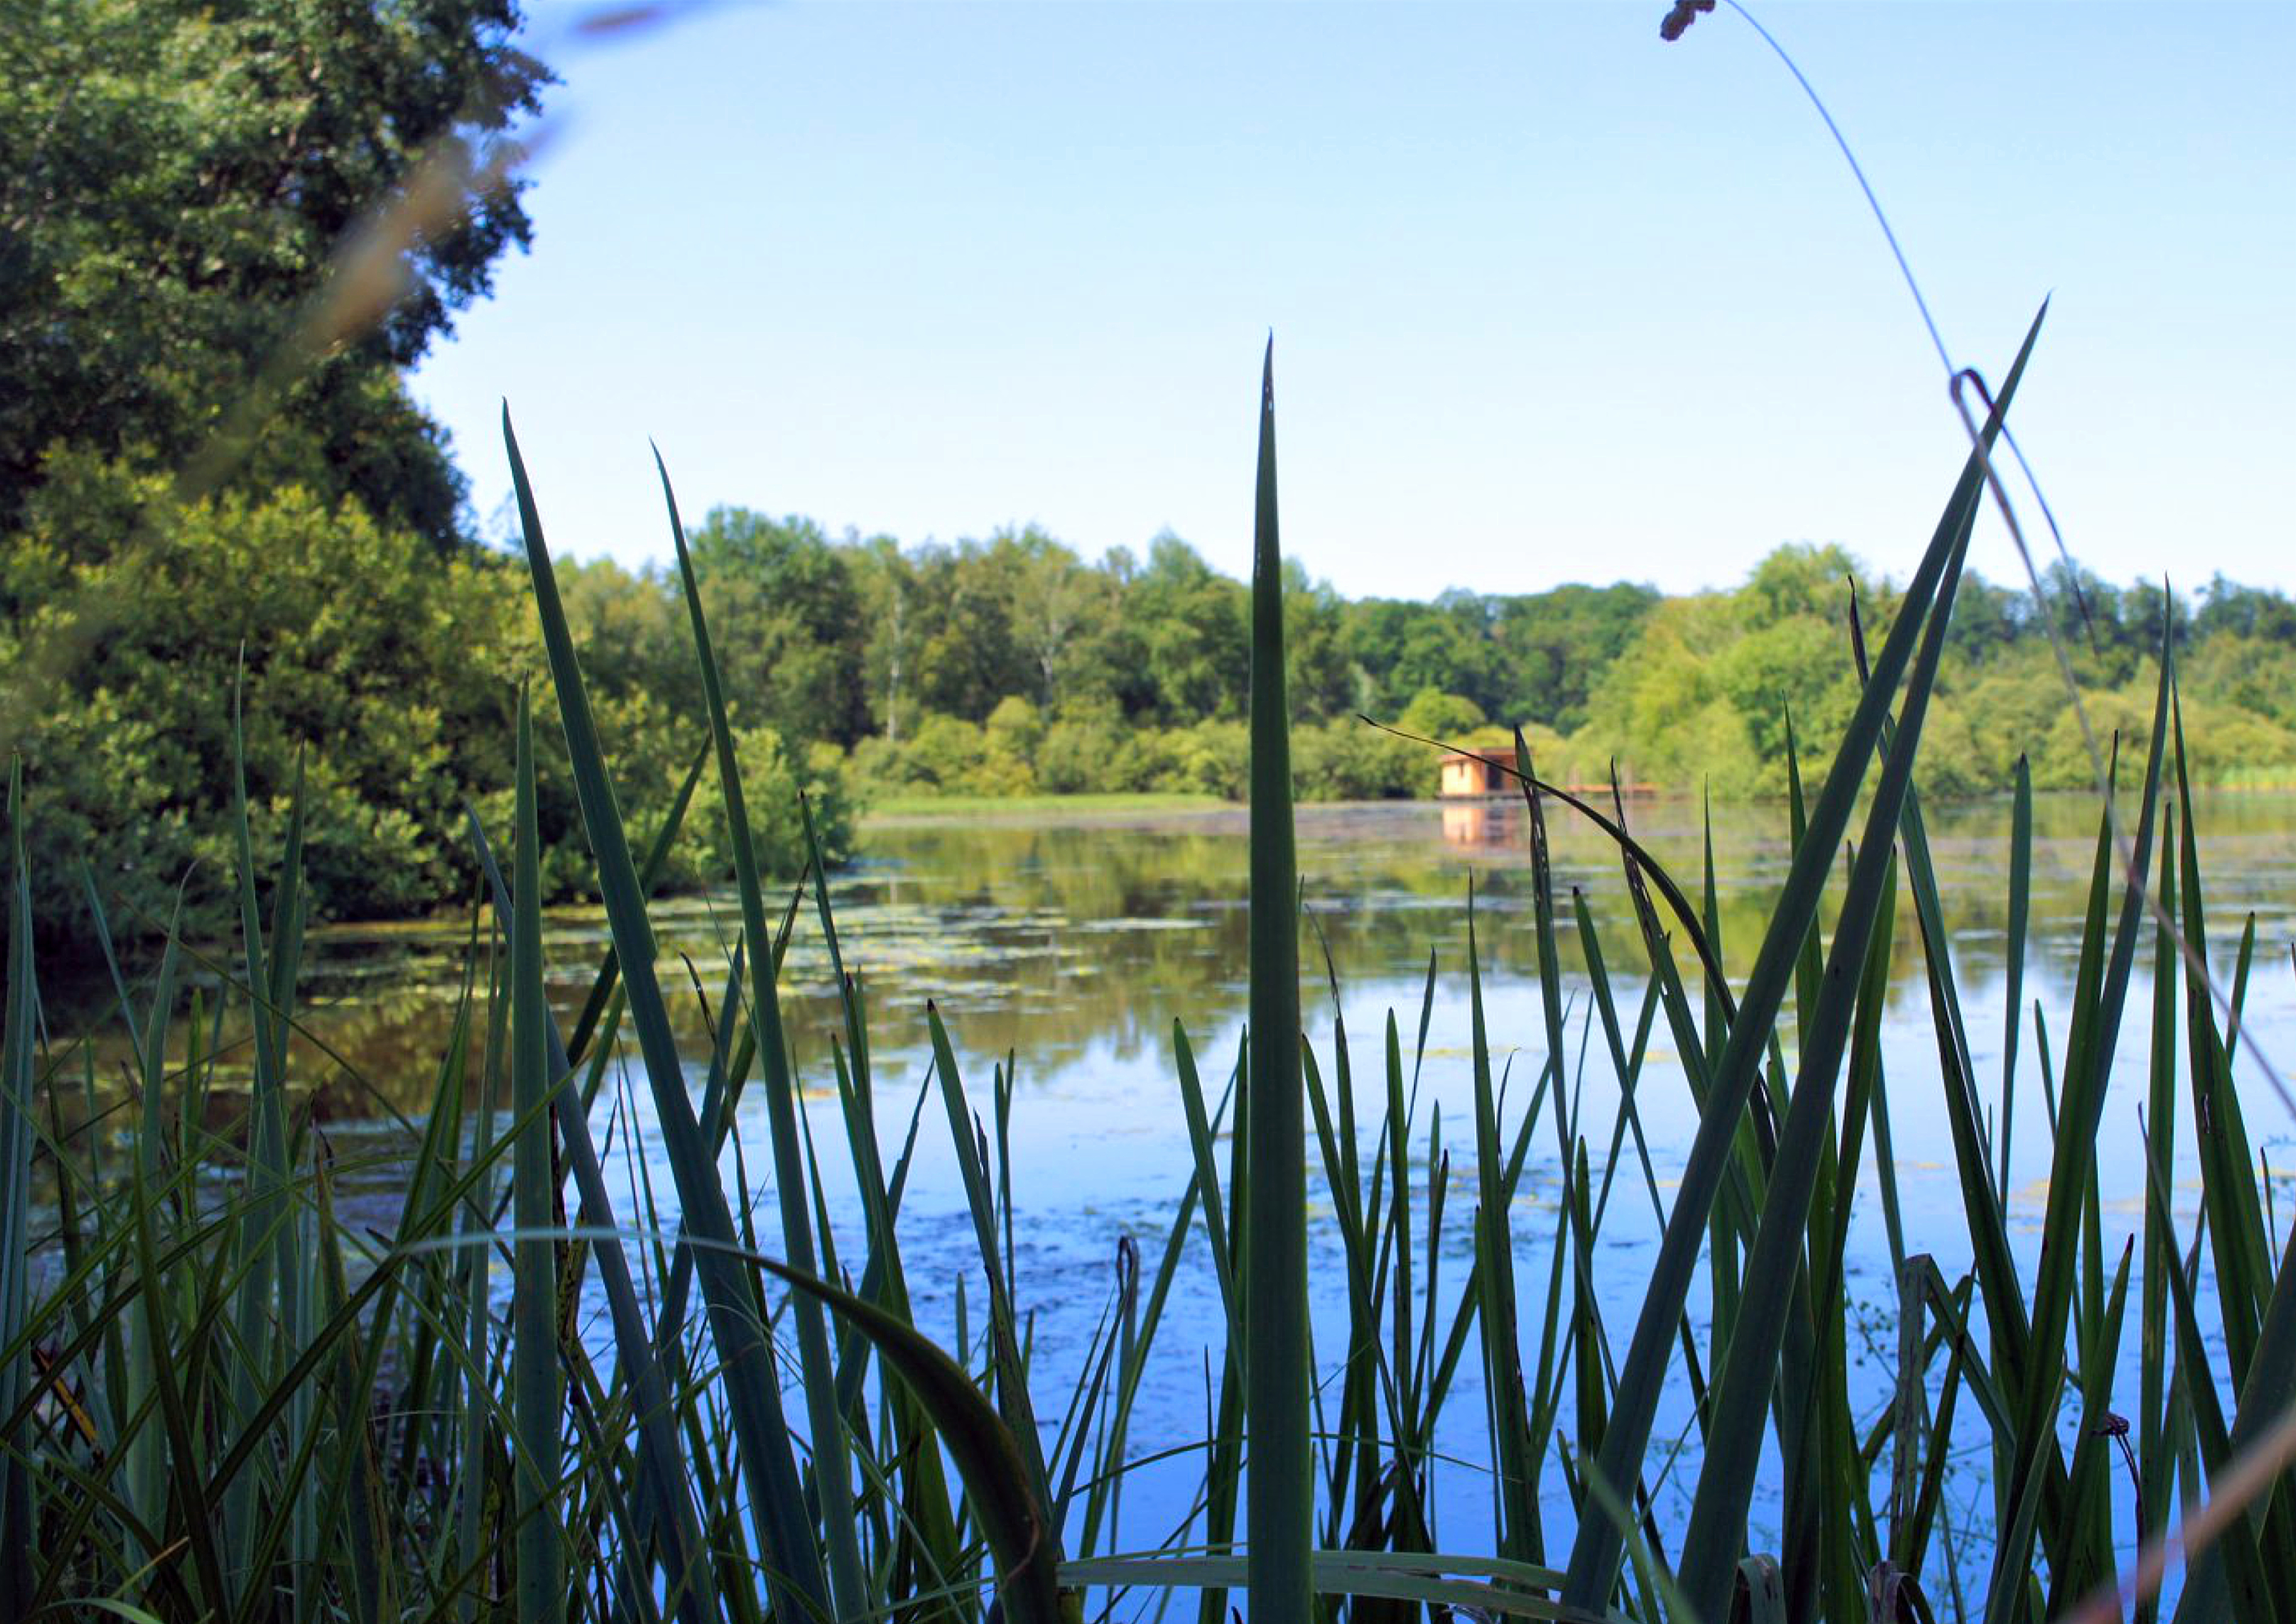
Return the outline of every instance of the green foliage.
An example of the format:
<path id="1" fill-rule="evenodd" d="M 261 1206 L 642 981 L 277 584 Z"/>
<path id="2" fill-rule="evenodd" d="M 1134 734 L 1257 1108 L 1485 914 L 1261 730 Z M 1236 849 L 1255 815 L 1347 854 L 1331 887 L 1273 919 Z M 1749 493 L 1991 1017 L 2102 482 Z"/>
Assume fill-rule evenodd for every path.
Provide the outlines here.
<path id="1" fill-rule="evenodd" d="M 1425 747 L 1368 727 L 1350 718 L 1293 730 L 1292 767 L 1296 796 L 1302 800 L 1348 800 L 1407 798 L 1429 793 L 1436 775 L 1435 755 Z"/>
<path id="2" fill-rule="evenodd" d="M 1168 724 L 1201 718 L 1242 719 L 1250 659 L 1243 585 L 1217 573 L 1185 543 L 1167 532 L 1152 544 L 1147 565 L 1133 581 L 1128 596 L 1141 646 L 1145 690 L 1139 697 L 1141 709 L 1150 718 Z"/>
<path id="3" fill-rule="evenodd" d="M 432 906 L 472 881 L 458 828 L 464 797 L 507 813 L 511 695 L 530 644 L 518 573 L 465 541 L 463 483 L 439 429 L 408 397 L 401 374 L 489 283 L 498 258 L 529 237 L 517 181 L 482 190 L 456 220 L 426 221 L 399 260 L 403 296 L 373 325 L 330 325 L 318 355 L 304 348 L 336 257 L 430 166 L 463 173 L 504 152 L 514 122 L 536 110 L 547 73 L 511 43 L 521 20 L 513 0 L 344 6 L 324 0 L 24 0 L 9 10 L 11 70 L 0 85 L 0 726 L 42 800 L 39 925 L 51 945 L 91 946 L 86 908 L 50 905 L 78 893 L 83 857 L 130 937 L 156 932 L 175 885 L 190 875 L 188 926 L 209 930 L 229 898 L 223 768 L 232 695 L 244 659 L 251 820 L 265 835 L 280 825 L 299 760 L 308 794 L 309 895 L 324 911 L 372 915 Z M 544 763 L 544 838 L 561 842 L 570 806 Z"/>
<path id="4" fill-rule="evenodd" d="M 306 782 L 308 886 L 324 913 L 425 908 L 466 890 L 461 802 L 507 794 L 512 696 L 528 644 L 521 579 L 502 560 L 439 556 L 418 537 L 380 526 L 351 502 L 329 503 L 291 486 L 258 501 L 231 496 L 184 507 L 161 479 L 70 456 L 34 498 L 27 529 L 0 554 L 0 664 L 12 672 L 11 698 L 35 705 L 16 737 L 43 812 L 32 832 L 43 928 L 86 940 L 78 865 L 84 857 L 133 930 L 163 925 L 175 886 L 191 874 L 193 922 L 215 920 L 229 902 L 231 700 L 244 661 L 249 791 L 259 836 L 281 827 L 299 769 Z M 94 652 L 49 672 L 37 658 L 52 640 L 86 637 Z M 102 544 L 128 529 L 143 538 L 131 556 Z"/>
<path id="5" fill-rule="evenodd" d="M 33 829 L 39 920 L 51 947 L 83 956 L 94 947 L 78 868 L 83 858 L 129 939 L 156 933 L 187 876 L 185 928 L 204 934 L 231 910 L 232 693 L 244 681 L 250 814 L 258 839 L 283 828 L 299 774 L 304 792 L 306 887 L 323 917 L 369 917 L 427 910 L 467 893 L 475 877 L 463 819 L 465 802 L 507 826 L 514 691 L 537 662 L 522 568 L 500 555 L 463 551 L 442 557 L 422 538 L 291 485 L 260 500 L 232 495 L 184 505 L 164 479 L 74 455 L 59 458 L 0 561 L 0 647 L 16 741 L 44 814 Z M 617 790 L 641 831 L 657 826 L 706 733 L 691 654 L 652 580 L 597 563 L 569 570 L 570 619 L 599 657 L 594 706 L 617 739 Z M 811 793 L 827 856 L 840 861 L 849 848 L 853 809 L 840 753 L 743 720 L 738 726 L 744 766 L 759 787 L 754 839 L 764 872 L 792 877 L 805 862 L 796 791 Z M 586 893 L 588 868 L 562 751 L 537 750 L 541 876 L 549 900 Z M 733 874 L 730 843 L 718 836 L 681 846 L 664 876 L 671 885 L 724 883 Z M 705 779 L 698 797 L 715 810 L 715 780 Z M 132 552 L 104 545 L 132 532 Z"/>
<path id="6" fill-rule="evenodd" d="M 1562 734 L 1582 727 L 1594 686 L 1624 651 L 1660 595 L 1651 586 L 1621 583 L 1605 586 L 1567 585 L 1542 593 L 1496 599 L 1492 634 L 1501 654 L 1496 668 L 1502 691 L 1496 713 L 1519 718 L 1537 718 Z"/>
<path id="7" fill-rule="evenodd" d="M 690 537 L 691 551 L 715 620 L 729 629 L 720 657 L 724 677 L 736 710 L 752 723 L 773 727 L 787 739 L 824 738 L 849 744 L 865 732 L 863 652 L 858 635 L 863 604 L 844 549 L 832 547 L 818 526 L 800 518 L 775 521 L 743 508 L 718 507 Z M 691 656 L 674 636 L 665 638 L 684 667 L 692 668 Z"/>
<path id="8" fill-rule="evenodd" d="M 1443 692 L 1431 685 L 1421 689 L 1396 719 L 1398 728 L 1426 737 L 1461 742 L 1466 734 L 1484 727 L 1488 719 L 1481 708 L 1470 699 Z"/>
<path id="9" fill-rule="evenodd" d="M 421 5 L 340 5 L 323 0 L 20 0 L 7 23 L 12 67 L 0 86 L 0 529 L 14 529 L 51 457 L 66 449 L 170 472 L 209 441 L 288 335 L 343 240 L 441 144 L 482 150 L 536 103 L 545 72 L 510 43 L 521 19 L 513 0 L 435 0 Z M 256 492 L 300 483 L 330 504 L 347 497 L 442 546 L 455 539 L 461 487 L 437 429 L 408 398 L 398 375 L 490 283 L 492 264 L 530 230 L 515 184 L 482 195 L 454 229 L 424 234 L 404 264 L 412 291 L 379 325 L 338 349 L 293 386 L 283 411 L 251 441 L 241 488 Z"/>
<path id="10" fill-rule="evenodd" d="M 793 753 L 772 727 L 735 727 L 733 734 L 746 799 L 751 847 L 758 870 L 768 876 L 791 880 L 804 870 L 807 847 L 798 804 L 801 791 L 810 801 L 825 861 L 841 864 L 851 848 L 853 813 L 833 757 L 826 761 L 808 751 Z M 706 773 L 696 789 L 690 816 L 695 832 L 671 871 L 674 876 L 689 882 L 718 886 L 731 882 L 735 873 L 735 852 L 720 781 Z"/>

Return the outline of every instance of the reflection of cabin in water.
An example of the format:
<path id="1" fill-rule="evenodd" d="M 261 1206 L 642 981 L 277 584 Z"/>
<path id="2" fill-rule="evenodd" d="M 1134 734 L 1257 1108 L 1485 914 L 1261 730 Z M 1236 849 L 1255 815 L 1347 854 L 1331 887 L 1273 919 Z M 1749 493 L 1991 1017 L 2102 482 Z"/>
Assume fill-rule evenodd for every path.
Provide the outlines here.
<path id="1" fill-rule="evenodd" d="M 1512 749 L 1498 748 L 1447 753 L 1440 759 L 1439 794 L 1445 798 L 1470 798 L 1507 794 L 1514 788 L 1509 769 L 1514 765 Z"/>

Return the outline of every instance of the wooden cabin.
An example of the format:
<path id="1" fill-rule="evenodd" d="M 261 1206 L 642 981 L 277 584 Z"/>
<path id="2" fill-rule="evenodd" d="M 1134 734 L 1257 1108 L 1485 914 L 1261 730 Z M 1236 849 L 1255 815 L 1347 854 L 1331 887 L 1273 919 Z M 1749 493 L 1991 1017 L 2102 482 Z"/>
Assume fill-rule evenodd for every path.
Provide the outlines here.
<path id="1" fill-rule="evenodd" d="M 1505 794 L 1513 791 L 1513 782 L 1507 770 L 1514 765 L 1512 749 L 1496 748 L 1445 754 L 1439 764 L 1439 795 L 1444 798 L 1473 798 Z"/>
<path id="2" fill-rule="evenodd" d="M 1463 800 L 1518 797 L 1522 793 L 1521 783 L 1513 776 L 1515 756 L 1511 747 L 1497 747 L 1446 753 L 1439 761 L 1439 796 L 1446 800 Z M 1566 783 L 1559 787 L 1574 794 L 1606 802 L 1614 792 L 1614 785 L 1605 783 Z M 1628 782 L 1615 785 L 1615 793 L 1629 799 L 1649 798 L 1659 794 L 1659 786 L 1648 783 Z"/>

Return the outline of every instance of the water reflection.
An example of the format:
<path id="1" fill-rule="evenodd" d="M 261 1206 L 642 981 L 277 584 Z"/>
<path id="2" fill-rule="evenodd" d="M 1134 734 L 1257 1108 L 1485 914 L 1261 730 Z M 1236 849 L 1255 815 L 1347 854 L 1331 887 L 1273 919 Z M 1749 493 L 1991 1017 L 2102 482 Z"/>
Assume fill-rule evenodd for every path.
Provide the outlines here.
<path id="1" fill-rule="evenodd" d="M 1473 848 L 1500 845 L 1513 839 L 1517 812 L 1512 808 L 1482 800 L 1440 805 L 1442 836 L 1447 846 Z"/>
<path id="2" fill-rule="evenodd" d="M 873 829 L 832 891 L 846 963 L 865 986 L 880 1054 L 921 1047 L 928 996 L 972 1054 L 1019 1056 L 1023 1084 L 1052 1079 L 1091 1054 L 1128 1062 L 1167 1054 L 1174 1019 L 1200 1035 L 1225 1031 L 1242 1021 L 1248 936 L 1245 815 L 1233 808 L 1121 823 L 930 824 Z M 1324 998 L 1325 954 L 1344 987 L 1414 1006 L 1431 949 L 1449 975 L 1464 967 L 1465 908 L 1472 885 L 1484 966 L 1496 997 L 1529 971 L 1531 883 L 1524 808 L 1499 800 L 1305 808 L 1299 817 L 1300 870 L 1313 928 L 1303 942 L 1303 980 L 1313 1008 Z M 318 1090 L 316 1114 L 331 1120 L 421 1113 L 433 1093 L 443 1041 L 467 986 L 484 997 L 489 942 L 463 918 L 416 924 L 326 926 L 313 931 L 296 1076 Z M 2230 942 L 2252 908 L 2263 947 L 2288 939 L 2296 893 L 2296 795 L 2217 796 L 2198 808 L 2212 924 Z M 2008 805 L 1997 801 L 1932 810 L 1930 838 L 1959 980 L 1974 997 L 2001 976 L 2006 942 Z M 2080 797 L 2037 803 L 2029 975 L 2038 994 L 2071 977 L 2095 853 L 2096 814 Z M 1711 813 L 1716 945 L 1734 980 L 1747 972 L 1789 858 L 1783 808 L 1719 807 Z M 1565 808 L 1551 810 L 1549 834 L 1558 888 L 1584 896 L 1606 964 L 1635 988 L 1644 953 L 1612 843 Z M 674 1013 L 698 1046 L 703 1001 L 720 997 L 739 912 L 726 897 L 665 900 L 652 911 Z M 813 1082 L 825 1085 L 827 1044 L 840 1020 L 828 957 L 810 907 L 800 908 L 783 979 L 791 1031 Z M 1693 899 L 1702 896 L 1707 833 L 1697 802 L 1647 800 L 1629 805 L 1629 825 Z M 570 1013 L 609 945 L 602 910 L 555 909 L 545 935 L 555 999 Z M 1909 906 L 1900 906 L 1892 993 L 1900 1001 L 1919 993 L 1923 970 Z M 1562 970 L 1574 988 L 1583 983 L 1583 953 L 1565 909 Z M 118 1075 L 117 1057 L 104 1055 L 97 1078 Z M 1683 972 L 1696 968 L 1677 933 Z"/>

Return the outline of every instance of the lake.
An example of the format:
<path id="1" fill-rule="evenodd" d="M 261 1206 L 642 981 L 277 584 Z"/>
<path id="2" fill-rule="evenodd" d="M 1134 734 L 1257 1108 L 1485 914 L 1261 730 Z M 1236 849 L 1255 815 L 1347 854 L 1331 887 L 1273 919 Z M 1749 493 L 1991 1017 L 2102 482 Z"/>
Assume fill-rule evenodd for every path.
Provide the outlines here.
<path id="1" fill-rule="evenodd" d="M 1234 1065 L 1246 1002 L 1245 813 L 1223 809 L 1161 815 L 876 824 L 832 888 L 846 962 L 867 990 L 882 1128 L 894 1153 L 925 1074 L 927 997 L 947 1021 L 974 1109 L 990 1117 L 994 1067 L 1012 1056 L 1011 1174 L 1018 1211 L 1019 1300 L 1034 1313 L 1041 1412 L 1055 1419 L 1112 1292 L 1120 1236 L 1158 1256 L 1193 1165 L 1172 1062 L 1174 1021 L 1185 1025 L 1214 1095 Z M 1530 857 L 1521 806 L 1396 803 L 1302 809 L 1297 826 L 1304 893 L 1303 992 L 1310 1046 L 1331 1077 L 1335 1020 L 1343 1018 L 1361 1087 L 1377 1089 L 1387 1013 L 1395 1011 L 1408 1065 L 1431 952 L 1437 971 L 1421 1075 L 1421 1125 L 1439 1106 L 1457 1199 L 1448 1236 L 1464 1266 L 1474 1186 L 1466 967 L 1471 898 L 1495 1063 L 1513 1063 L 1506 1123 L 1518 1120 L 1546 1056 L 1532 937 Z M 423 1110 L 461 979 L 469 922 L 315 931 L 303 1078 L 325 1076 L 316 1113 L 339 1144 L 388 1144 L 376 1118 Z M 2245 913 L 2257 914 L 2258 948 L 2246 1024 L 2276 1071 L 2296 1070 L 2296 795 L 2209 797 L 2197 808 L 2217 966 L 2226 967 Z M 1957 1277 L 1969 1258 L 1919 946 L 1904 900 L 1883 1046 L 1907 1244 Z M 1997 1098 L 2004 1042 L 2009 808 L 2005 801 L 1931 809 L 1931 832 L 1981 1095 Z M 2081 797 L 2038 800 L 2026 991 L 2061 1037 L 2095 849 L 2096 811 Z M 1207 1349 L 1219 1349 L 1220 1308 L 1200 1243 L 1182 1274 L 1132 1432 L 1139 1453 L 1203 1436 Z M 901 1227 L 921 1322 L 947 1334 L 957 1273 L 980 1267 L 938 1104 L 925 1117 Z M 1734 980 L 1743 979 L 1788 857 L 1783 807 L 1717 807 L 1711 824 L 1721 951 Z M 810 908 L 800 911 L 782 982 L 798 1065 L 824 1157 L 840 1143 L 830 1047 L 840 1019 L 825 951 Z M 2136 1109 L 2143 1091 L 2151 931 L 2146 931 L 2101 1136 L 2107 1256 L 2142 1223 Z M 1584 893 L 1631 1026 L 1647 971 L 1613 848 L 1568 810 L 1552 814 L 1557 883 Z M 660 904 L 664 974 L 699 1078 L 699 987 L 718 1000 L 739 908 L 722 896 Z M 1868 1159 L 1849 1288 L 1862 1379 L 1877 1410 L 1895 1366 L 1895 1290 Z M 1446 1548 L 1489 1548 L 1482 1407 L 1470 1368 L 1447 1414 L 1434 1498 Z M 1658 1231 L 1631 1152 L 1602 1240 L 1603 1306 L 1615 1355 L 1622 1357 Z M 2050 1165 L 2030 1010 L 2022 1020 L 2010 1214 L 2030 1276 Z M 1563 950 L 1569 1078 L 1599 1159 L 1618 1092 L 1572 933 Z M 1685 1156 L 1696 1121 L 1662 1019 L 1653 1031 L 1638 1107 L 1661 1189 Z M 1534 1136 L 1515 1226 L 1525 1298 L 1542 1298 L 1561 1175 L 1552 1134 Z M 1694 801 L 1631 802 L 1631 826 L 1693 897 L 1700 887 L 1702 816 Z M 667 1216 L 674 1210 L 640 1082 L 599 1106 L 620 1191 L 643 1161 Z M 1121 1549 L 1157 1543 L 1182 1520 L 1196 1469 L 1185 1462 L 1146 1468 L 1125 1500 Z M 606 941 L 600 914 L 572 908 L 552 915 L 547 947 L 565 1007 L 580 1000 Z M 2289 1113 L 2246 1056 L 2239 1064 L 2251 1133 L 2277 1173 L 2288 1161 Z M 1328 1224 L 1319 1232 L 1317 1333 L 1327 1352 L 1345 1333 L 1342 1275 Z M 775 1234 L 762 1106 L 753 1089 L 741 1121 L 762 1233 Z M 1965 1510 L 1982 1509 L 1982 1460 L 1956 1475 L 1952 1490 Z M 857 1208 L 832 1209 L 849 1267 L 860 1254 Z M 2177 1202 L 2188 1236 L 2195 1195 L 2189 1150 L 2181 1157 Z M 1660 1453 L 1687 1424 L 1686 1392 L 1660 1415 Z M 1661 1518 L 1687 1515 L 1686 1483 L 1660 1492 Z M 1310 1196 L 1325 1211 L 1319 1152 L 1309 1144 Z M 1567 1525 L 1559 1472 L 1546 1494 Z"/>

